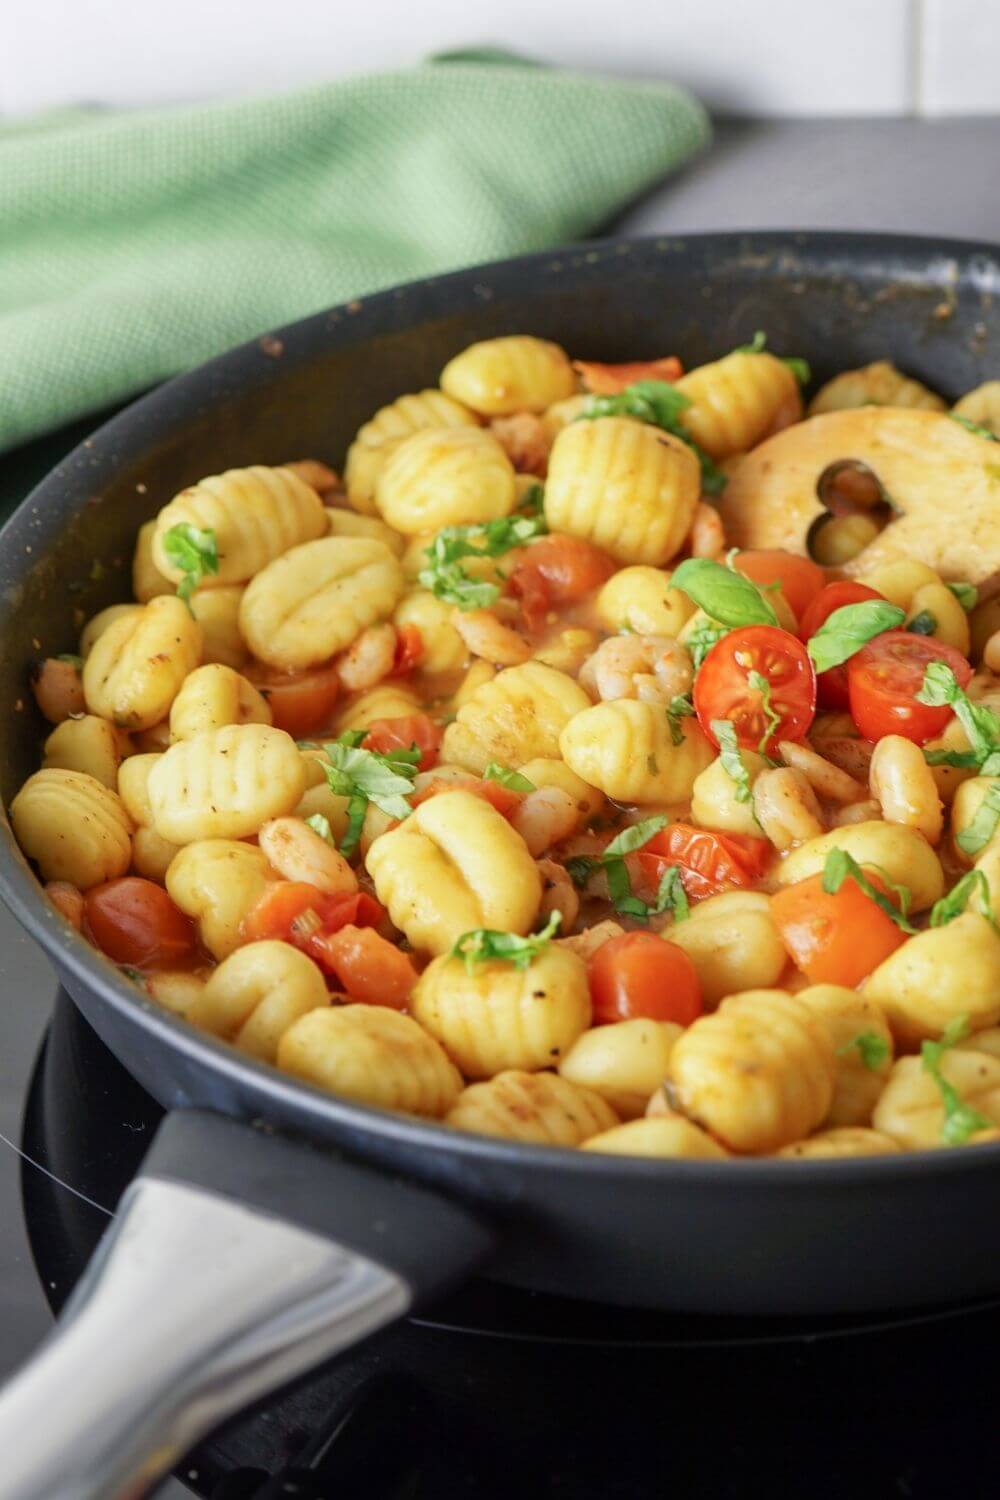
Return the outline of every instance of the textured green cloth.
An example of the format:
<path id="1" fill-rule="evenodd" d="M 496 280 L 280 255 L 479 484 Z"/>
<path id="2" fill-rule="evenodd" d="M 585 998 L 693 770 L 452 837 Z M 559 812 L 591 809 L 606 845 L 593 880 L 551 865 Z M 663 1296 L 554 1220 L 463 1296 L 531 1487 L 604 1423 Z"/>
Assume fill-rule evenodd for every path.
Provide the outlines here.
<path id="1" fill-rule="evenodd" d="M 628 201 L 707 144 L 710 132 L 703 109 L 688 93 L 669 85 L 606 81 L 498 60 L 446 60 L 402 72 L 362 76 L 285 96 L 127 114 L 68 111 L 0 129 L 0 450 L 121 399 L 271 327 L 394 282 L 576 239 L 598 228 Z"/>

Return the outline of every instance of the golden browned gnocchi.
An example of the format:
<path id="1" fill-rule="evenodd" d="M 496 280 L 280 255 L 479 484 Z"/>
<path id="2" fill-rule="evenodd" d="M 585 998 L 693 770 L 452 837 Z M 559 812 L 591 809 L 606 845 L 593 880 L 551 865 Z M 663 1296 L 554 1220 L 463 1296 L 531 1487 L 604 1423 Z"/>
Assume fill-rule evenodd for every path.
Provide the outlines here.
<path id="1" fill-rule="evenodd" d="M 999 381 L 988 381 L 946 414 L 944 398 L 883 360 L 833 378 L 802 408 L 803 363 L 767 353 L 763 336 L 716 359 L 666 379 L 602 377 L 554 343 L 525 334 L 487 339 L 455 354 L 434 386 L 398 396 L 362 424 L 346 454 L 210 474 L 140 520 L 131 561 L 132 594 L 77 622 L 66 655 L 47 655 L 31 675 L 42 760 L 9 805 L 13 832 L 73 940 L 99 945 L 158 1004 L 254 1060 L 363 1105 L 395 1109 L 510 1142 L 705 1164 L 748 1157 L 823 1161 L 1000 1140 L 1000 739 L 1000 503 L 994 478 Z"/>

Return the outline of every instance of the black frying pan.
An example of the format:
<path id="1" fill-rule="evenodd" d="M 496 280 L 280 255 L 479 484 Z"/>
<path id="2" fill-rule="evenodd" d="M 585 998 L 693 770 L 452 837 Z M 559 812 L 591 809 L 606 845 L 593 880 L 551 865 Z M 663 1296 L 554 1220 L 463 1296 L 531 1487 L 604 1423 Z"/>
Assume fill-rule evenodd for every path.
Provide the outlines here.
<path id="1" fill-rule="evenodd" d="M 834 1162 L 707 1162 L 632 1160 L 510 1144 L 340 1101 L 243 1056 L 148 1003 L 50 909 L 4 824 L 0 894 L 46 950 L 86 1018 L 137 1079 L 171 1112 L 68 1314 L 67 1326 L 0 1402 L 0 1450 L 8 1456 L 3 1500 L 138 1495 L 219 1419 L 371 1331 L 479 1262 L 493 1278 L 559 1294 L 690 1312 L 824 1314 L 920 1305 L 1000 1292 L 1000 1146 Z M 690 366 L 767 331 L 774 349 L 807 356 L 817 377 L 883 356 L 953 397 L 1000 371 L 1000 252 L 989 246 L 927 239 L 818 233 L 725 235 L 606 243 L 534 256 L 412 285 L 324 313 L 229 353 L 140 401 L 80 446 L 22 505 L 0 538 L 0 783 L 5 804 L 36 766 L 42 729 L 25 684 L 36 657 L 73 648 L 82 616 L 125 596 L 135 530 L 185 484 L 231 466 L 313 455 L 339 465 L 351 435 L 374 408 L 435 380 L 446 359 L 474 339 L 521 330 L 554 338 L 583 358 L 645 358 L 677 351 Z"/>

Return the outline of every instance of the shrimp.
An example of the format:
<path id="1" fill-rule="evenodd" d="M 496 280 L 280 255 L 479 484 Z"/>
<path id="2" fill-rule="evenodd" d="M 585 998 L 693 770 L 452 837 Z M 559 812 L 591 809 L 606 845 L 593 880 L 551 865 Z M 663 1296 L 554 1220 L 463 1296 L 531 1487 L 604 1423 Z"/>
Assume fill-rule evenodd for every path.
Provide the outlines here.
<path id="1" fill-rule="evenodd" d="M 867 795 L 866 788 L 846 772 L 823 757 L 810 747 L 799 742 L 781 741 L 778 746 L 778 753 L 785 765 L 801 772 L 819 797 L 831 802 L 846 805 L 863 800 Z"/>
<path id="2" fill-rule="evenodd" d="M 351 895 L 357 890 L 357 879 L 351 867 L 340 853 L 301 819 L 293 816 L 285 816 L 263 823 L 258 834 L 258 843 L 269 864 L 283 879 L 312 885 L 324 893 Z"/>
<path id="3" fill-rule="evenodd" d="M 341 683 L 348 692 L 360 691 L 373 687 L 391 672 L 394 663 L 396 646 L 396 631 L 391 624 L 384 623 L 372 626 L 363 631 L 339 658 L 338 667 Z"/>
<path id="4" fill-rule="evenodd" d="M 500 443 L 518 473 L 541 476 L 545 475 L 552 438 L 543 420 L 537 415 L 525 411 L 508 416 L 495 418 L 490 422 L 490 430 Z"/>
<path id="5" fill-rule="evenodd" d="M 549 859 L 538 860 L 538 867 L 543 883 L 543 894 L 539 914 L 540 918 L 547 918 L 552 911 L 559 911 L 561 916 L 560 930 L 568 936 L 579 915 L 580 899 L 571 879 L 563 865 Z"/>
<path id="6" fill-rule="evenodd" d="M 688 692 L 693 682 L 693 665 L 689 651 L 672 637 L 634 634 L 608 637 L 584 663 L 578 679 L 587 692 L 603 700 L 634 698 L 656 704 L 669 704 L 674 697 Z"/>
<path id="7" fill-rule="evenodd" d="M 726 541 L 721 518 L 717 510 L 706 502 L 700 501 L 696 506 L 692 523 L 688 536 L 688 540 L 692 556 L 698 558 L 717 559 L 725 551 Z"/>
<path id="8" fill-rule="evenodd" d="M 568 792 L 557 786 L 543 786 L 530 792 L 513 815 L 512 823 L 524 840 L 530 852 L 536 857 L 555 844 L 568 837 L 576 830 L 580 817 L 578 805 Z"/>
<path id="9" fill-rule="evenodd" d="M 520 664 L 530 659 L 532 648 L 517 631 L 503 624 L 494 613 L 486 609 L 463 611 L 456 608 L 452 613 L 452 623 L 471 653 L 497 666 L 511 666 Z"/>
<path id="10" fill-rule="evenodd" d="M 753 792 L 754 813 L 764 833 L 777 850 L 784 851 L 825 832 L 815 792 L 802 771 L 781 767 L 762 771 L 754 783 Z"/>

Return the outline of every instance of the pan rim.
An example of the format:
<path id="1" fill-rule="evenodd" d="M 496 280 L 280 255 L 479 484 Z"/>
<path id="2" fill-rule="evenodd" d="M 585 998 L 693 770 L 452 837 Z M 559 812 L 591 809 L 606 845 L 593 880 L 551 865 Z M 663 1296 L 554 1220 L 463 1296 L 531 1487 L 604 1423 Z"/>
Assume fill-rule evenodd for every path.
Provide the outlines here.
<path id="1" fill-rule="evenodd" d="M 945 286 L 944 266 L 982 280 L 984 292 L 1000 291 L 1000 244 L 928 235 L 792 229 L 607 238 L 524 254 L 398 285 L 351 303 L 328 308 L 241 343 L 139 397 L 82 441 L 22 500 L 0 532 L 0 633 L 6 628 L 16 607 L 10 596 L 29 574 L 19 561 L 29 526 L 36 561 L 92 493 L 124 464 L 137 459 L 180 420 L 193 418 L 205 399 L 226 400 L 215 386 L 233 377 L 239 390 L 274 375 L 276 346 L 295 363 L 305 363 L 339 325 L 361 332 L 362 345 L 386 325 L 398 331 L 402 303 L 415 297 L 447 300 L 460 289 L 470 305 L 527 272 L 558 275 L 585 266 L 602 269 L 609 261 L 710 249 L 808 254 L 811 248 L 844 255 L 852 272 L 863 271 L 867 255 L 893 255 L 916 270 L 922 260 L 928 281 Z M 927 1149 L 879 1156 L 788 1161 L 765 1156 L 704 1161 L 622 1156 L 513 1141 L 455 1131 L 442 1123 L 350 1101 L 283 1073 L 194 1028 L 145 997 L 53 909 L 16 844 L 4 808 L 0 852 L 0 897 L 47 957 L 110 1008 L 138 1026 L 155 1043 L 177 1051 L 221 1082 L 234 1081 L 256 1097 L 266 1118 L 268 1100 L 288 1100 L 312 1130 L 323 1120 L 383 1144 L 440 1153 L 469 1162 L 581 1174 L 591 1179 L 676 1181 L 728 1188 L 738 1183 L 776 1191 L 813 1193 L 820 1186 L 882 1187 L 895 1180 L 982 1172 L 1000 1164 L 1000 1141 L 968 1150 Z M 77 493 L 77 505 L 66 510 L 66 486 Z M 462 311 L 465 301 L 441 311 Z"/>

